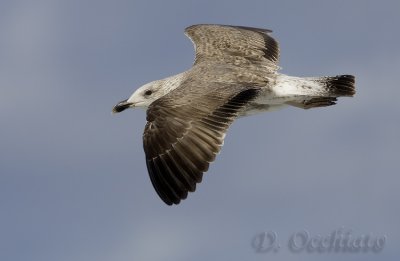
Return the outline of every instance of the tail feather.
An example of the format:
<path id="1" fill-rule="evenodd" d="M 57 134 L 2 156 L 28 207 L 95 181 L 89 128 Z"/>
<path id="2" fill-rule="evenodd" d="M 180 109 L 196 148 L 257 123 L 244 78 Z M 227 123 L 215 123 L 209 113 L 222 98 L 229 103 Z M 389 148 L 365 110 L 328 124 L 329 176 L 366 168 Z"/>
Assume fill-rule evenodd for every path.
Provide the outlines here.
<path id="1" fill-rule="evenodd" d="M 312 93 L 306 94 L 307 98 L 303 98 L 300 94 L 299 98 L 286 102 L 286 104 L 305 109 L 320 107 L 324 107 L 336 104 L 337 97 L 352 97 L 355 93 L 355 77 L 352 75 L 337 75 L 339 76 L 327 77 L 320 77 L 304 78 L 309 83 L 305 83 L 304 86 L 311 86 L 308 88 Z"/>
<path id="2" fill-rule="evenodd" d="M 343 96 L 353 96 L 355 93 L 355 77 L 352 75 L 338 75 L 340 76 L 328 77 L 324 77 L 318 78 L 318 82 L 319 81 L 324 84 L 328 92 L 328 96 L 332 96 L 336 97 Z"/>

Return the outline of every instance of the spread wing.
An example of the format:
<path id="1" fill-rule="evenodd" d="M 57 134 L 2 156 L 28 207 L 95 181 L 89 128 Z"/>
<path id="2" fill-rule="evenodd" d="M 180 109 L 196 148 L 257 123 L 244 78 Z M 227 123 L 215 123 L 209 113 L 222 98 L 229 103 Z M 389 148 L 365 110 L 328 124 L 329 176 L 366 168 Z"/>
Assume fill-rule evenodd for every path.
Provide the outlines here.
<path id="1" fill-rule="evenodd" d="M 227 129 L 247 103 L 256 96 L 258 89 L 254 88 L 237 88 L 225 84 L 224 86 L 218 86 L 212 91 L 206 93 L 199 87 L 197 92 L 189 87 L 180 89 L 178 94 L 174 91 L 151 104 L 147 112 L 147 122 L 143 136 L 143 140 L 147 166 L 151 181 L 160 198 L 168 205 L 179 204 L 180 200 L 185 199 L 188 193 L 195 191 L 196 183 L 201 182 L 203 173 L 208 170 L 209 165 L 220 151 Z"/>
<path id="2" fill-rule="evenodd" d="M 279 58 L 279 46 L 276 40 L 268 34 L 273 31 L 266 29 L 254 28 L 250 27 L 221 25 L 194 25 L 185 29 L 185 34 L 191 39 L 194 44 L 196 53 L 195 60 L 195 64 L 212 61 L 232 64 L 242 66 L 250 65 L 252 64 L 268 68 L 271 72 L 275 72 L 279 68 L 277 65 Z"/>

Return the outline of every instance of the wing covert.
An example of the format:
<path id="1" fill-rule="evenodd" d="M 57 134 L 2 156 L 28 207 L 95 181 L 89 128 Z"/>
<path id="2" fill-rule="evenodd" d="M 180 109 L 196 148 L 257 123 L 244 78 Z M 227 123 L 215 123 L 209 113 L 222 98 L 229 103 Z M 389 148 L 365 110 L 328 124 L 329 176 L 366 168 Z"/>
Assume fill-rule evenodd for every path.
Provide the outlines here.
<path id="1" fill-rule="evenodd" d="M 279 46 L 277 41 L 269 35 L 272 30 L 249 27 L 224 25 L 201 24 L 191 26 L 185 29 L 185 33 L 192 41 L 195 47 L 196 56 L 194 65 L 203 62 L 221 62 L 243 66 L 251 64 L 261 65 L 270 69 L 270 71 L 275 71 L 279 68 L 277 64 L 279 60 Z"/>

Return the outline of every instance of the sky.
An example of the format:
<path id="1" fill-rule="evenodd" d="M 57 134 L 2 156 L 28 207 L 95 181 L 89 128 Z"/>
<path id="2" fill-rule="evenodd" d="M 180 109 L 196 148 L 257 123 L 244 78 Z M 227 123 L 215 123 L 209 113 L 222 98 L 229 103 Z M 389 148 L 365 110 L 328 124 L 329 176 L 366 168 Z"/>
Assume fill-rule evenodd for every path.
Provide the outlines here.
<path id="1" fill-rule="evenodd" d="M 196 260 L 398 260 L 400 235 L 399 179 L 400 139 L 399 70 L 400 66 L 399 1 L 286 1 L 227 1 L 216 1 L 48 0 L 1 0 L 0 8 L 0 260 L 21 261 Z M 169 76 L 190 68 L 194 57 L 192 44 L 183 34 L 184 27 L 199 23 L 216 23 L 269 28 L 280 44 L 282 73 L 298 76 L 356 75 L 357 94 L 352 98 L 343 98 L 334 106 L 306 111 L 292 108 L 240 119 L 231 126 L 222 151 L 203 178 L 203 182 L 179 206 L 167 206 L 158 197 L 152 187 L 146 168 L 142 143 L 142 133 L 146 121 L 144 110 L 132 110 L 116 115 L 111 115 L 111 109 L 118 101 L 128 98 L 134 90 L 147 82 Z M 294 252 L 289 248 L 290 240 L 306 230 L 310 238 L 326 237 L 339 230 L 351 234 L 354 239 L 369 235 L 386 240 L 380 252 Z M 260 236 L 275 234 L 280 247 L 273 251 L 256 252 L 267 247 L 267 241 L 260 245 Z"/>

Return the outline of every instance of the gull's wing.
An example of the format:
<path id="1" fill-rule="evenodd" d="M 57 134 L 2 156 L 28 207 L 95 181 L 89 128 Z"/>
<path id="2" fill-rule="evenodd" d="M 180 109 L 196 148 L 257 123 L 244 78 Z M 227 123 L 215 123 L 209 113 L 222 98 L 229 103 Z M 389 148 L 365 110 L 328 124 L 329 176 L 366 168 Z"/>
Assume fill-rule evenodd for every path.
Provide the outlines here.
<path id="1" fill-rule="evenodd" d="M 245 67 L 252 64 L 265 67 L 273 72 L 279 68 L 277 65 L 279 58 L 279 46 L 276 40 L 269 35 L 270 30 L 257 28 L 238 26 L 203 24 L 205 25 L 194 25 L 185 29 L 185 33 L 192 41 L 194 45 L 196 54 L 195 59 L 195 64 L 203 62 L 216 62 L 232 64 Z"/>
<path id="2" fill-rule="evenodd" d="M 194 191 L 197 183 L 201 182 L 203 173 L 207 171 L 210 163 L 214 161 L 222 146 L 225 134 L 230 125 L 246 105 L 250 101 L 257 95 L 258 89 L 237 87 L 219 83 L 213 83 L 219 85 L 211 91 L 205 93 L 204 89 L 187 87 L 170 93 L 151 104 L 147 112 L 147 122 L 143 136 L 143 140 L 147 166 L 151 181 L 160 198 L 168 205 L 179 204 L 180 200 L 186 198 L 188 193 Z M 190 80 L 188 84 L 193 84 Z"/>

